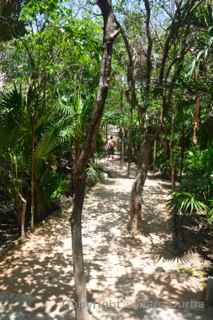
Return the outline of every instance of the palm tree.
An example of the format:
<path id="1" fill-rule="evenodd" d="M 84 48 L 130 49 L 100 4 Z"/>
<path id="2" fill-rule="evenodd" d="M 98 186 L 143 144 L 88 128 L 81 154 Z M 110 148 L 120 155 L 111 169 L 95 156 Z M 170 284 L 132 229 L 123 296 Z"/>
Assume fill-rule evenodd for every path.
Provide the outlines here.
<path id="1" fill-rule="evenodd" d="M 22 207 L 26 205 L 23 199 L 27 198 L 28 190 L 24 192 L 23 185 L 27 185 L 30 190 L 31 228 L 33 231 L 35 217 L 42 210 L 38 210 L 39 205 L 45 207 L 44 189 L 41 182 L 45 179 L 46 170 L 44 170 L 45 162 L 58 148 L 71 150 L 72 158 L 75 164 L 78 160 L 79 154 L 84 137 L 83 132 L 90 110 L 90 103 L 83 103 L 80 93 L 76 93 L 73 99 L 58 95 L 54 108 L 45 107 L 42 101 L 37 99 L 36 87 L 32 93 L 32 87 L 27 89 L 27 94 L 22 90 L 15 87 L 11 90 L 0 95 L 0 105 L 1 109 L 0 118 L 0 148 L 10 162 L 12 175 L 12 183 L 14 191 L 16 207 L 18 213 L 18 221 L 21 220 Z M 20 200 L 22 204 L 20 207 Z"/>
<path id="2" fill-rule="evenodd" d="M 28 99 L 24 95 L 21 89 L 14 88 L 10 91 L 0 95 L 0 101 L 1 110 L 0 119 L 0 148 L 10 161 L 12 167 L 16 167 L 16 170 L 12 170 L 13 174 L 12 174 L 15 193 L 15 198 L 18 199 L 25 198 L 22 191 L 23 189 L 23 185 L 28 183 L 30 180 L 31 199 L 30 203 L 31 207 L 31 229 L 34 230 L 34 222 L 36 205 L 35 202 L 39 188 L 38 184 L 39 180 L 38 167 L 38 163 L 45 158 L 55 146 L 54 141 L 51 136 L 50 130 L 45 129 L 50 119 L 50 114 L 43 110 L 43 114 L 39 113 L 35 108 L 33 101 L 29 102 L 29 89 L 28 92 Z"/>

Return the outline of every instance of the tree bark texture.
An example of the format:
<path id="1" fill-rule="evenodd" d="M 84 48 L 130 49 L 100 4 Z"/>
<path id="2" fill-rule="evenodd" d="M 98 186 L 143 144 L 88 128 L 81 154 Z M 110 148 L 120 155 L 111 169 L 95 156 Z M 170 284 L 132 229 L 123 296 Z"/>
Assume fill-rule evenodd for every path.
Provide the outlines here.
<path id="1" fill-rule="evenodd" d="M 35 131 L 33 121 L 32 119 L 32 144 L 31 149 L 32 147 L 31 156 L 32 154 L 31 172 L 31 230 L 34 230 L 35 216 L 35 186 L 36 180 L 35 182 L 36 172 L 36 167 L 35 150 Z"/>
<path id="2" fill-rule="evenodd" d="M 76 318 L 78 320 L 84 320 L 88 319 L 87 295 L 86 290 L 86 279 L 84 271 L 83 251 L 82 238 L 82 212 L 85 193 L 85 177 L 79 178 L 75 177 L 74 184 L 74 192 L 73 207 L 72 214 L 70 222 L 71 222 L 72 244 L 73 267 L 75 286 L 76 302 L 75 306 Z"/>
<path id="3" fill-rule="evenodd" d="M 101 11 L 104 20 L 103 37 L 103 50 L 100 71 L 100 75 L 96 98 L 92 112 L 86 128 L 85 129 L 85 139 L 79 155 L 78 160 L 73 171 L 73 208 L 70 220 L 71 225 L 73 261 L 73 267 L 75 284 L 76 304 L 76 320 L 85 320 L 89 319 L 86 289 L 86 280 L 84 270 L 83 250 L 82 239 L 82 226 L 81 222 L 82 218 L 82 212 L 85 194 L 86 176 L 86 170 L 89 161 L 93 155 L 95 150 L 96 138 L 99 128 L 108 91 L 111 71 L 112 52 L 115 39 L 119 32 L 113 12 L 110 0 L 98 0 L 97 3 Z"/>
<path id="4" fill-rule="evenodd" d="M 195 106 L 193 120 L 193 130 L 192 141 L 194 145 L 197 145 L 198 141 L 198 135 L 197 137 L 199 126 L 200 128 L 200 115 L 201 107 L 200 100 L 200 96 L 196 96 L 195 101 Z"/>
<path id="5" fill-rule="evenodd" d="M 128 36 L 123 28 L 120 25 L 121 32 L 128 56 L 128 71 L 127 76 L 129 92 L 127 96 L 130 106 L 133 111 L 136 107 L 139 116 L 140 122 L 141 138 L 144 137 L 139 156 L 137 162 L 137 175 L 131 191 L 130 210 L 130 219 L 128 225 L 128 230 L 135 234 L 141 231 L 142 219 L 142 194 L 148 170 L 150 164 L 150 160 L 152 151 L 153 139 L 152 135 L 149 134 L 149 130 L 147 124 L 145 124 L 146 114 L 147 110 L 149 106 L 150 94 L 150 87 L 152 68 L 152 39 L 150 25 L 151 9 L 149 0 L 144 0 L 144 4 L 146 12 L 145 27 L 147 42 L 146 71 L 146 78 L 144 92 L 144 98 L 143 105 L 139 103 L 139 100 L 137 96 L 137 92 L 135 84 L 134 72 L 133 49 L 129 41 Z"/>
<path id="6" fill-rule="evenodd" d="M 144 141 L 141 148 L 141 154 L 140 161 L 138 164 L 138 172 L 132 188 L 131 194 L 129 218 L 128 229 L 132 234 L 134 236 L 142 232 L 142 221 L 143 220 L 142 213 L 142 198 L 143 190 L 145 183 L 149 167 L 150 167 L 150 160 L 152 156 L 154 137 L 154 136 L 146 132 L 144 137 Z"/>
<path id="7" fill-rule="evenodd" d="M 25 237 L 25 220 L 26 214 L 27 202 L 25 198 L 21 195 L 21 193 L 18 194 L 18 195 L 20 202 L 21 206 L 20 204 L 20 218 L 21 226 L 20 224 L 21 230 L 21 239 L 24 239 Z"/>

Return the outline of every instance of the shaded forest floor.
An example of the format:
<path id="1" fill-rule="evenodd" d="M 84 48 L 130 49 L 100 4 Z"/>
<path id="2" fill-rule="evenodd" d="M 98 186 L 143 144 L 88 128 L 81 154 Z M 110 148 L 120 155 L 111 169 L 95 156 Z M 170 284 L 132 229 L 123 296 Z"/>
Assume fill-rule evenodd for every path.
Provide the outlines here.
<path id="1" fill-rule="evenodd" d="M 111 178 L 107 178 L 104 183 L 98 184 L 87 194 L 84 210 L 83 234 L 85 261 L 85 266 L 87 277 L 88 298 L 90 305 L 91 319 L 112 320 L 136 320 L 140 319 L 149 320 L 208 320 L 212 319 L 213 310 L 205 308 L 204 297 L 205 270 L 210 266 L 199 254 L 196 249 L 194 239 L 189 228 L 185 237 L 189 240 L 179 252 L 174 247 L 170 219 L 170 214 L 166 206 L 169 190 L 169 184 L 154 176 L 149 176 L 146 182 L 144 194 L 143 221 L 143 235 L 133 240 L 127 232 L 128 210 L 130 192 L 133 181 L 134 172 L 128 179 L 125 175 L 126 167 L 120 169 L 118 161 L 109 161 L 102 164 L 111 171 Z M 64 212 L 63 216 L 56 216 L 49 218 L 47 222 L 33 233 L 25 243 L 12 249 L 8 253 L 0 262 L 0 320 L 73 320 L 73 285 L 71 243 L 69 221 L 69 214 Z"/>

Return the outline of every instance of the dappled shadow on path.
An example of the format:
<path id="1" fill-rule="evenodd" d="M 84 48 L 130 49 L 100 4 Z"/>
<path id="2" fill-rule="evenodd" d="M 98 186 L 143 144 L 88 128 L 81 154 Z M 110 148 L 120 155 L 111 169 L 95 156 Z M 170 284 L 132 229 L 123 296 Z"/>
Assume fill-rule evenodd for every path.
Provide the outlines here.
<path id="1" fill-rule="evenodd" d="M 192 216 L 187 216 L 182 218 L 182 221 L 180 226 L 182 238 L 184 242 L 184 251 L 186 252 L 190 250 L 193 251 L 199 252 L 199 254 L 204 257 L 203 258 L 213 262 L 213 228 L 210 224 L 209 226 L 206 221 L 204 222 L 202 216 L 201 218 L 197 218 Z"/>
<path id="2" fill-rule="evenodd" d="M 83 240 L 85 260 L 85 267 L 88 285 L 88 297 L 92 319 L 111 320 L 135 320 L 139 319 L 148 320 L 210 320 L 204 307 L 202 289 L 202 280 L 199 274 L 194 272 L 202 270 L 200 258 L 192 254 L 190 260 L 185 261 L 168 257 L 169 248 L 173 240 L 170 225 L 170 214 L 165 205 L 168 194 L 167 189 L 162 186 L 158 178 L 148 179 L 144 188 L 143 221 L 142 236 L 134 239 L 127 233 L 128 212 L 131 187 L 134 180 L 123 177 L 115 178 L 107 178 L 105 183 L 96 185 L 87 195 L 83 215 Z M 12 252 L 0 264 L 0 320 L 51 320 L 74 319 L 73 312 L 73 279 L 71 257 L 71 243 L 68 216 L 54 218 L 34 233 L 29 241 Z M 119 171 L 119 167 L 115 165 L 114 171 Z M 173 250 L 171 246 L 171 255 Z"/>
<path id="3" fill-rule="evenodd" d="M 131 238 L 127 231 L 129 197 L 132 184 L 132 180 L 122 178 L 110 179 L 107 184 L 96 187 L 86 201 L 84 229 L 86 256 L 86 265 L 88 276 L 88 287 L 91 298 L 91 311 L 94 319 L 132 319 L 157 320 L 161 319 L 194 320 L 209 319 L 208 310 L 204 310 L 202 279 L 199 274 L 194 274 L 193 268 L 200 268 L 200 261 L 198 256 L 182 259 L 176 259 L 172 245 L 173 241 L 170 225 L 170 214 L 165 205 L 168 195 L 168 191 L 162 187 L 157 179 L 149 179 L 144 189 L 143 224 L 142 236 L 135 239 Z M 95 241 L 94 252 L 91 252 L 91 245 Z M 170 249 L 171 256 L 167 255 Z"/>
<path id="4" fill-rule="evenodd" d="M 10 319 L 31 320 L 52 320 L 73 319 L 73 281 L 71 257 L 71 248 L 66 249 L 64 242 L 64 233 L 69 226 L 64 224 L 64 219 L 54 217 L 49 223 L 45 224 L 45 229 L 39 228 L 24 245 L 18 247 L 14 250 L 9 252 L 7 258 L 0 262 L 0 320 L 6 320 Z"/>
<path id="5" fill-rule="evenodd" d="M 14 208 L 6 209 L 4 209 L 0 208 L 0 254 L 7 248 L 11 246 L 14 246 L 14 242 L 19 238 L 20 234 L 19 230 L 17 226 L 17 222 L 16 220 Z"/>

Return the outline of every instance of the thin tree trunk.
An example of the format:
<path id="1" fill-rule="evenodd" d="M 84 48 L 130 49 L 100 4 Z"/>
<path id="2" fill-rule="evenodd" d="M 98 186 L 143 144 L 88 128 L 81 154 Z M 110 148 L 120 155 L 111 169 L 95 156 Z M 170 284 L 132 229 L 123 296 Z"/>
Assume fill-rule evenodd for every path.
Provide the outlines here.
<path id="1" fill-rule="evenodd" d="M 76 319 L 81 320 L 85 320 L 89 318 L 88 311 L 87 301 L 86 284 L 86 278 L 84 272 L 83 250 L 82 239 L 82 229 L 81 225 L 83 204 L 84 203 L 85 189 L 85 176 L 82 180 L 78 178 L 74 183 L 74 188 L 75 192 L 73 202 L 73 206 L 72 215 L 70 221 L 71 225 L 72 241 L 72 246 L 73 262 L 74 274 L 76 297 L 76 307 L 75 305 L 76 313 Z"/>
<path id="2" fill-rule="evenodd" d="M 18 196 L 21 204 L 20 209 L 20 218 L 21 226 L 20 224 L 21 230 L 21 239 L 24 239 L 25 237 L 25 222 L 26 212 L 27 202 L 25 198 L 20 194 L 22 193 L 18 193 Z"/>
<path id="3" fill-rule="evenodd" d="M 145 136 L 144 137 L 144 141 L 141 148 L 139 157 L 138 161 L 138 173 L 135 181 L 132 188 L 130 206 L 130 218 L 128 228 L 130 230 L 135 234 L 141 231 L 142 213 L 142 194 L 148 170 L 150 163 L 152 148 L 153 139 L 151 134 L 149 134 L 149 129 L 144 127 L 144 121 L 147 110 L 149 106 L 150 94 L 150 87 L 152 67 L 152 39 L 150 27 L 151 9 L 149 0 L 144 0 L 144 4 L 146 12 L 146 18 L 145 22 L 146 32 L 146 36 L 148 44 L 147 48 L 146 67 L 146 80 L 144 92 L 144 101 L 143 106 L 139 103 L 139 99 L 137 97 L 137 93 L 135 85 L 134 71 L 133 50 L 128 39 L 128 37 L 124 29 L 120 27 L 121 28 L 121 32 L 127 52 L 129 61 L 128 62 L 128 74 L 127 76 L 129 92 L 129 102 L 131 106 L 131 110 L 137 107 L 138 114 L 141 121 L 141 137 Z"/>
<path id="4" fill-rule="evenodd" d="M 105 133 L 105 138 L 107 144 L 108 138 L 108 125 L 106 122 Z"/>
<path id="5" fill-rule="evenodd" d="M 84 273 L 83 251 L 82 242 L 81 224 L 83 204 L 84 202 L 86 178 L 86 169 L 90 160 L 94 153 L 96 143 L 96 138 L 99 128 L 108 92 L 111 69 L 112 53 L 114 41 L 116 38 L 119 32 L 113 12 L 110 0 L 98 0 L 97 4 L 101 10 L 104 22 L 103 51 L 100 69 L 100 76 L 96 99 L 90 119 L 85 130 L 85 140 L 73 173 L 74 186 L 73 195 L 73 207 L 71 219 L 72 239 L 73 264 L 75 285 L 76 301 L 76 320 L 88 320 L 89 317 L 87 304 L 86 285 L 86 281 Z"/>
<path id="6" fill-rule="evenodd" d="M 128 156 L 127 173 L 127 177 L 131 176 L 130 175 L 131 170 L 132 154 L 132 123 L 133 113 L 131 108 L 130 112 L 129 117 L 130 115 L 130 124 L 128 130 Z"/>
<path id="7" fill-rule="evenodd" d="M 36 167 L 35 150 L 35 130 L 34 125 L 32 120 L 32 144 L 31 148 L 32 148 L 31 154 L 32 156 L 31 173 L 31 221 L 30 223 L 32 232 L 34 230 L 35 218 L 35 179 Z"/>
<path id="8" fill-rule="evenodd" d="M 142 143 L 140 162 L 138 165 L 138 172 L 135 181 L 134 181 L 131 193 L 130 208 L 130 213 L 129 211 L 130 219 L 128 225 L 128 229 L 132 234 L 134 236 L 140 233 L 141 233 L 142 229 L 142 196 L 143 190 L 147 175 L 149 167 L 150 167 L 150 161 L 152 153 L 153 136 L 148 133 L 145 133 L 144 140 L 143 145 Z"/>
<path id="9" fill-rule="evenodd" d="M 29 86 L 27 94 L 27 107 L 29 118 L 31 125 L 31 193 L 30 214 L 30 226 L 32 231 L 34 230 L 35 210 L 35 181 L 36 175 L 35 177 L 36 170 L 36 166 L 35 151 L 36 143 L 35 122 L 36 122 L 34 109 L 33 108 L 33 102 L 34 100 L 37 96 L 35 86 L 35 79 L 33 74 L 31 80 L 32 80 Z M 31 61 L 32 67 L 34 66 L 34 62 L 32 59 L 31 55 L 29 53 L 29 59 L 33 61 Z M 26 49 L 28 50 L 27 46 Z"/>
<path id="10" fill-rule="evenodd" d="M 200 96 L 196 96 L 195 101 L 195 107 L 193 121 L 193 130 L 192 141 L 194 145 L 197 145 L 198 141 L 197 133 L 200 126 L 200 113 L 201 107 L 200 100 Z"/>
<path id="11" fill-rule="evenodd" d="M 141 197 L 146 177 L 146 171 L 144 170 L 143 172 L 139 172 L 137 175 L 132 188 L 131 192 L 130 209 L 129 216 L 128 231 L 132 233 L 133 236 L 137 235 L 141 230 L 142 226 L 142 201 Z"/>
<path id="12" fill-rule="evenodd" d="M 175 118 L 175 114 L 174 111 L 172 115 L 171 128 L 170 145 L 170 159 L 171 177 L 171 182 L 173 192 L 175 190 L 176 180 L 176 166 L 175 162 L 174 147 L 174 132 Z"/>
<path id="13" fill-rule="evenodd" d="M 185 145 L 185 132 L 183 128 L 181 138 L 181 143 L 180 158 L 180 179 L 182 179 L 183 169 L 184 161 Z"/>
<path id="14" fill-rule="evenodd" d="M 173 163 L 171 169 L 171 181 L 172 189 L 174 192 L 176 185 L 176 167 L 175 163 Z"/>
<path id="15" fill-rule="evenodd" d="M 156 170 L 156 166 L 157 154 L 157 139 L 154 140 L 153 153 L 153 170 L 155 171 Z"/>
<path id="16" fill-rule="evenodd" d="M 124 138 L 125 134 L 124 132 L 123 123 L 120 128 L 121 138 L 120 153 L 120 167 L 123 168 L 124 162 L 124 155 L 125 151 L 124 148 Z M 121 95 L 120 99 L 121 97 L 120 104 L 120 111 L 122 115 L 123 113 L 123 90 L 121 90 Z"/>
<path id="17" fill-rule="evenodd" d="M 128 74 L 128 83 L 129 89 L 131 93 L 131 106 L 137 106 L 139 116 L 144 120 L 150 101 L 150 90 L 152 66 L 152 39 L 150 26 L 151 10 L 151 6 L 150 8 L 151 1 L 147 0 L 144 0 L 144 4 L 146 12 L 146 18 L 145 22 L 146 28 L 146 36 L 148 44 L 147 49 L 146 74 L 146 81 L 144 91 L 144 106 L 142 107 L 138 102 L 137 96 L 135 88 L 134 74 L 133 51 L 128 40 L 128 38 L 123 28 L 121 31 L 127 51 L 129 59 Z M 145 132 L 144 143 L 142 149 L 142 159 L 141 164 L 138 169 L 138 175 L 133 187 L 131 203 L 130 216 L 130 222 L 134 221 L 133 216 L 137 217 L 141 220 L 140 214 L 142 206 L 141 198 L 144 184 L 149 166 L 149 156 L 148 156 L 152 149 L 152 138 Z M 191 10 L 196 1 L 197 0 L 190 0 L 185 3 L 182 7 L 183 11 L 183 17 L 181 14 L 181 9 L 180 5 L 178 5 L 170 28 L 168 36 L 165 42 L 159 79 L 160 87 L 164 85 L 164 76 L 165 66 L 168 59 L 170 48 L 170 44 L 173 43 L 177 36 L 177 33 L 181 27 L 176 23 L 180 21 L 180 17 L 184 21 L 188 21 L 191 13 Z M 144 127 L 145 128 L 141 128 L 141 136 L 142 136 L 147 125 L 146 123 Z M 176 29 L 177 32 L 174 38 L 173 34 Z M 178 69 L 178 73 L 181 68 L 181 65 Z M 137 227 L 140 223 L 136 224 L 136 228 Z M 163 117 L 163 111 L 162 113 L 162 119 Z"/>
<path id="18" fill-rule="evenodd" d="M 124 144 L 125 132 L 123 126 L 121 129 L 121 148 L 120 153 L 121 151 L 120 158 L 120 164 L 121 168 L 123 168 L 125 160 L 125 142 Z"/>

